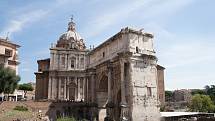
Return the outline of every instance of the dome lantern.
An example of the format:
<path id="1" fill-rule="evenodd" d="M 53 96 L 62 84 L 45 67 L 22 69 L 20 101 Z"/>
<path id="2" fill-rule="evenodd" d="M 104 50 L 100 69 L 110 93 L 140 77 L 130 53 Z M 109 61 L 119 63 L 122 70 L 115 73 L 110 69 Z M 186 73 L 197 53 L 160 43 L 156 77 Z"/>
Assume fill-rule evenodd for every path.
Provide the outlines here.
<path id="1" fill-rule="evenodd" d="M 80 35 L 76 32 L 75 26 L 75 22 L 73 21 L 73 17 L 72 17 L 70 22 L 68 24 L 68 28 L 67 32 L 66 32 L 60 36 L 59 41 L 58 39 L 56 47 L 59 47 L 67 49 L 71 49 L 82 50 L 86 49 L 85 43 L 84 42 Z"/>
<path id="2" fill-rule="evenodd" d="M 75 31 L 75 24 L 73 20 L 73 17 L 72 17 L 70 22 L 68 24 L 68 31 Z"/>

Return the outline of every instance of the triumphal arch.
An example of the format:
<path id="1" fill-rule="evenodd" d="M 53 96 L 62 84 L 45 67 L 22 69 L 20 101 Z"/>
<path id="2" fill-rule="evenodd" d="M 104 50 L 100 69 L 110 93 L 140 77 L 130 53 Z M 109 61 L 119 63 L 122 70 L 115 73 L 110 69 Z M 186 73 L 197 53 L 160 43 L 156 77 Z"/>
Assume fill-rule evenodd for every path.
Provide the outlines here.
<path id="1" fill-rule="evenodd" d="M 101 121 L 105 120 L 109 121 L 158 121 L 160 117 L 157 87 L 157 60 L 153 44 L 153 34 L 147 32 L 126 27 L 122 29 L 116 34 L 95 48 L 86 48 L 84 41 L 80 35 L 76 31 L 75 24 L 72 20 L 68 25 L 68 30 L 64 34 L 60 36 L 56 44 L 52 44 L 50 51 L 50 59 L 38 60 L 38 72 L 36 72 L 36 100 L 46 99 L 50 101 L 60 101 L 63 103 L 74 103 L 78 102 L 82 103 L 82 107 L 84 108 L 85 117 L 90 120 L 97 120 Z M 74 110 L 71 106 L 70 110 Z"/>

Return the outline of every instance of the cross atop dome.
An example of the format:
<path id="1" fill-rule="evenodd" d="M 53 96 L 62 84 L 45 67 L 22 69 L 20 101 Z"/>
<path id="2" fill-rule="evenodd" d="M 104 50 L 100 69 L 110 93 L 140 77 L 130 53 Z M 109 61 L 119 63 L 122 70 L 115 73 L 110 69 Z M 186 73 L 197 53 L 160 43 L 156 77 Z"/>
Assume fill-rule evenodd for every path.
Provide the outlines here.
<path id="1" fill-rule="evenodd" d="M 73 20 L 73 14 L 70 19 L 71 19 L 72 22 Z"/>
<path id="2" fill-rule="evenodd" d="M 75 31 L 75 24 L 73 20 L 73 14 L 71 18 L 70 17 L 71 20 L 68 24 L 68 31 Z"/>

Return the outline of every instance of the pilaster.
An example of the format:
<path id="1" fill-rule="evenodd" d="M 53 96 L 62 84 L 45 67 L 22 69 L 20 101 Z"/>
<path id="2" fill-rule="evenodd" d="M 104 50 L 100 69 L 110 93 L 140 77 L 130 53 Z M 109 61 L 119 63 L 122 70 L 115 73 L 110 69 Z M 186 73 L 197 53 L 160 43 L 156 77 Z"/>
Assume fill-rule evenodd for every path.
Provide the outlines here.
<path id="1" fill-rule="evenodd" d="M 85 78 L 81 78 L 83 79 L 82 91 L 83 89 L 82 94 L 82 100 L 83 98 L 85 102 L 85 94 L 86 86 L 85 88 L 86 80 Z"/>
<path id="2" fill-rule="evenodd" d="M 112 77 L 111 79 L 112 75 L 112 64 L 110 61 L 107 66 L 108 72 L 108 100 L 106 106 L 106 114 L 105 121 L 112 121 L 112 114 L 111 114 L 113 106 L 112 95 L 111 90 L 111 88 L 112 84 L 111 86 Z"/>
<path id="3" fill-rule="evenodd" d="M 66 96 L 67 90 L 66 89 L 68 77 L 65 77 L 64 82 L 64 93 L 63 91 L 64 96 L 64 100 L 68 99 L 67 98 L 67 94 Z"/>
<path id="4" fill-rule="evenodd" d="M 92 102 L 95 102 L 95 76 L 96 75 L 92 74 L 91 79 L 91 84 L 92 96 L 92 100 L 91 98 Z"/>
<path id="5" fill-rule="evenodd" d="M 62 77 L 59 77 L 58 80 L 58 100 L 61 100 L 61 83 Z"/>
<path id="6" fill-rule="evenodd" d="M 127 104 L 125 96 L 125 91 L 126 93 L 125 86 L 125 80 L 124 76 L 125 74 L 124 69 L 125 61 L 123 57 L 121 60 L 120 58 L 120 63 L 121 77 L 121 86 L 120 84 L 121 88 L 121 105 L 120 103 L 121 107 L 121 111 L 120 120 L 123 121 L 127 121 L 128 120 L 126 116 L 127 108 Z"/>
<path id="7" fill-rule="evenodd" d="M 52 80 L 52 99 L 56 99 L 57 97 L 56 93 L 57 91 L 57 87 L 56 80 L 57 82 L 56 77 L 53 77 Z"/>
<path id="8" fill-rule="evenodd" d="M 53 78 L 49 77 L 48 84 L 48 99 L 49 99 L 53 98 L 51 97 L 52 93 L 52 89 L 51 91 L 52 87 L 52 80 L 51 79 Z"/>

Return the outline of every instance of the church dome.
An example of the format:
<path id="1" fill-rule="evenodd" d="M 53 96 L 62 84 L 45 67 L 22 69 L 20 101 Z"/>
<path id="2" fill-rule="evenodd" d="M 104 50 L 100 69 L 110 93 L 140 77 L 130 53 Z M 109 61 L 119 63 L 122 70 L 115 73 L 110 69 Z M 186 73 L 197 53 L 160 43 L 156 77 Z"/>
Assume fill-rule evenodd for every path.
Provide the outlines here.
<path id="1" fill-rule="evenodd" d="M 66 32 L 62 35 L 60 37 L 57 43 L 56 47 L 60 47 L 68 49 L 84 50 L 86 47 L 84 42 L 80 35 L 76 32 L 75 28 L 75 24 L 72 19 L 70 23 L 69 21 L 68 28 L 67 32 Z"/>
<path id="2" fill-rule="evenodd" d="M 75 31 L 72 31 L 70 30 L 64 33 L 64 34 L 60 36 L 60 39 L 69 40 L 70 39 L 74 39 L 76 41 L 80 41 L 82 39 L 80 35 Z"/>

